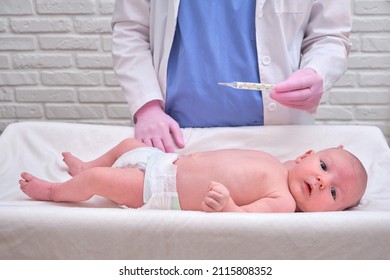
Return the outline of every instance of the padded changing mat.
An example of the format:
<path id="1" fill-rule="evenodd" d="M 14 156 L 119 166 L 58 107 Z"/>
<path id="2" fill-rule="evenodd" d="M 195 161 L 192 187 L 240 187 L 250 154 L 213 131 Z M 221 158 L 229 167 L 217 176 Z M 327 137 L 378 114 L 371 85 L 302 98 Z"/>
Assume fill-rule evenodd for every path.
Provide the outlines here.
<path id="1" fill-rule="evenodd" d="M 209 213 L 186 211 L 123 209 L 103 198 L 97 197 L 82 203 L 56 203 L 31 200 L 19 190 L 18 180 L 20 172 L 27 171 L 46 180 L 62 181 L 70 178 L 61 157 L 61 151 L 69 151 L 84 160 L 91 160 L 106 151 L 126 137 L 133 137 L 133 128 L 126 127 L 80 124 L 27 122 L 10 124 L 0 137 L 0 259 L 390 259 L 390 149 L 382 133 L 378 128 L 367 126 L 285 126 L 189 129 L 183 129 L 186 147 L 177 152 L 184 155 L 191 152 L 229 148 L 245 148 L 258 149 L 273 154 L 282 161 L 296 157 L 310 149 L 318 150 L 342 144 L 361 159 L 370 174 L 367 191 L 360 204 L 349 211 L 318 213 L 274 213 L 270 214 L 242 213 Z"/>

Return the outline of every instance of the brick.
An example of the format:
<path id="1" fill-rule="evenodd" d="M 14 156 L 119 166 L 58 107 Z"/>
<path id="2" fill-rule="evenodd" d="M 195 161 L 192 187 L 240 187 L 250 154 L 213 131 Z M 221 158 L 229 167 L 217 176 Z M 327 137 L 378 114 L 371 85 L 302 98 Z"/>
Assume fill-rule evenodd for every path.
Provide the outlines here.
<path id="1" fill-rule="evenodd" d="M 113 14 L 114 8 L 114 6 L 115 0 L 100 0 L 99 3 L 99 10 L 101 14 L 106 15 L 108 14 L 109 15 Z"/>
<path id="2" fill-rule="evenodd" d="M 355 6 L 354 12 L 358 15 L 382 15 L 389 14 L 390 8 L 390 3 L 389 1 L 385 1 L 381 0 L 383 1 L 356 1 L 354 2 Z"/>
<path id="3" fill-rule="evenodd" d="M 379 90 L 381 89 L 367 91 L 366 89 L 351 89 L 349 90 L 345 91 L 336 90 L 332 90 L 329 97 L 329 103 L 337 105 L 350 105 L 354 104 L 359 105 L 364 105 L 373 104 L 371 105 L 380 104 L 390 104 L 390 95 L 388 90 Z"/>
<path id="4" fill-rule="evenodd" d="M 322 119 L 324 120 L 318 119 L 316 119 L 315 122 L 315 124 L 320 125 L 343 125 L 354 124 L 354 121 L 352 120 L 330 120 Z"/>
<path id="5" fill-rule="evenodd" d="M 10 66 L 9 60 L 7 55 L 0 55 L 0 69 L 8 69 Z"/>
<path id="6" fill-rule="evenodd" d="M 27 68 L 31 69 L 52 68 L 68 68 L 72 66 L 72 56 L 69 54 L 17 54 L 13 56 L 13 64 L 16 69 Z"/>
<path id="7" fill-rule="evenodd" d="M 46 105 L 46 117 L 49 119 L 100 119 L 104 118 L 104 107 L 100 105 L 83 105 L 85 106 L 77 105 L 67 105 L 69 106 L 63 105 Z"/>
<path id="8" fill-rule="evenodd" d="M 360 86 L 366 87 L 375 86 L 382 86 L 386 87 L 390 86 L 390 81 L 388 72 L 360 72 L 358 76 L 358 81 Z"/>
<path id="9" fill-rule="evenodd" d="M 320 101 L 320 105 L 322 104 L 326 104 L 328 103 L 329 95 L 329 91 L 325 92 L 324 92 L 322 96 Z"/>
<path id="10" fill-rule="evenodd" d="M 80 18 L 75 20 L 75 29 L 77 33 L 98 33 L 96 34 L 112 33 L 111 22 L 111 18 L 86 18 L 80 19 Z"/>
<path id="11" fill-rule="evenodd" d="M 131 127 L 135 125 L 130 121 L 129 117 L 128 117 L 124 119 L 110 119 L 104 122 L 104 124 L 102 121 L 102 124 L 107 125 L 120 126 Z"/>
<path id="12" fill-rule="evenodd" d="M 93 89 L 80 89 L 79 92 L 79 98 L 80 102 L 87 103 L 122 103 L 126 102 L 122 93 L 121 89 L 117 89 L 95 88 Z"/>
<path id="13" fill-rule="evenodd" d="M 0 32 L 6 32 L 7 28 L 7 24 L 8 24 L 6 20 L 4 20 L 0 19 Z"/>
<path id="14" fill-rule="evenodd" d="M 29 85 L 34 85 L 38 84 L 38 77 L 37 73 L 33 73 L 27 72 L 29 73 L 13 72 L 3 72 L 1 73 L 0 74 L 0 86 L 4 86 L 4 85 L 8 86 Z"/>
<path id="15" fill-rule="evenodd" d="M 389 36 L 384 35 L 382 36 L 364 36 L 362 42 L 362 50 L 368 52 L 390 52 L 390 43 Z"/>
<path id="16" fill-rule="evenodd" d="M 316 115 L 316 119 L 320 120 L 327 119 L 343 121 L 353 119 L 353 109 L 349 106 L 325 106 L 325 105 L 319 107 Z"/>
<path id="17" fill-rule="evenodd" d="M 78 72 L 70 71 L 66 72 L 62 71 L 60 72 L 43 72 L 41 75 L 42 81 L 44 85 L 65 85 L 72 86 L 70 85 L 77 86 L 96 86 L 101 84 L 101 77 L 100 73 L 96 72 Z"/>
<path id="18" fill-rule="evenodd" d="M 351 33 L 350 38 L 352 44 L 351 53 L 359 51 L 360 47 L 360 36 L 356 36 L 358 35 L 356 34 Z"/>
<path id="19" fill-rule="evenodd" d="M 0 104 L 0 119 L 15 118 L 16 118 L 16 107 L 14 105 L 10 105 Z"/>
<path id="20" fill-rule="evenodd" d="M 111 52 L 112 50 L 112 37 L 110 36 L 104 36 L 102 39 L 102 41 L 103 51 L 107 52 Z"/>
<path id="21" fill-rule="evenodd" d="M 128 106 L 126 105 L 110 105 L 109 107 L 108 105 L 107 111 L 108 117 L 113 118 L 130 118 L 130 111 Z"/>
<path id="22" fill-rule="evenodd" d="M 89 0 L 36 0 L 36 4 L 37 10 L 39 14 L 94 14 L 94 6 L 93 1 Z"/>
<path id="23" fill-rule="evenodd" d="M 351 71 L 347 70 L 347 71 L 335 84 L 335 86 L 342 87 L 352 87 L 356 86 L 357 76 L 357 74 Z"/>
<path id="24" fill-rule="evenodd" d="M 15 51 L 30 50 L 34 50 L 35 48 L 35 41 L 33 37 L 24 37 L 26 36 L 20 37 L 21 36 L 15 37 L 11 37 L 1 36 L 0 39 L 0 51 Z"/>
<path id="25" fill-rule="evenodd" d="M 90 36 L 86 37 L 87 36 L 39 36 L 39 44 L 42 49 L 47 50 L 99 50 L 99 38 Z"/>
<path id="26" fill-rule="evenodd" d="M 43 116 L 43 110 L 41 105 L 17 105 L 16 108 L 16 114 L 17 118 L 30 119 L 35 119 L 42 118 Z"/>
<path id="27" fill-rule="evenodd" d="M 104 84 L 107 86 L 119 86 L 119 84 L 116 77 L 115 73 L 112 71 L 110 72 L 105 72 L 104 75 Z"/>
<path id="28" fill-rule="evenodd" d="M 74 102 L 76 99 L 76 94 L 74 89 L 60 88 L 41 89 L 33 88 L 25 88 L 21 89 L 16 89 L 16 101 L 21 102 L 31 102 L 35 103 L 40 102 L 47 102 L 51 103 L 66 102 L 64 103 Z"/>
<path id="29" fill-rule="evenodd" d="M 374 107 L 364 106 L 358 107 L 355 114 L 357 119 L 360 120 L 386 120 L 390 119 L 390 105 L 386 106 L 378 106 Z"/>
<path id="30" fill-rule="evenodd" d="M 49 32 L 51 33 L 70 32 L 72 27 L 72 22 L 68 19 L 57 19 L 27 18 L 29 19 L 23 18 L 19 18 L 15 19 L 11 19 L 10 25 L 11 29 L 14 33 L 36 33 Z"/>
<path id="31" fill-rule="evenodd" d="M 349 69 L 365 69 L 369 68 L 376 69 L 381 68 L 385 69 L 386 68 L 390 68 L 390 54 L 378 54 L 372 53 L 368 54 L 364 53 L 365 54 L 352 54 L 349 56 L 348 65 Z"/>
<path id="32" fill-rule="evenodd" d="M 390 18 L 388 17 L 374 17 L 366 16 L 364 17 L 354 17 L 353 19 L 352 32 L 383 32 L 390 31 Z"/>
<path id="33" fill-rule="evenodd" d="M 3 118 L 31 118 L 35 119 L 38 118 L 42 118 L 43 114 L 43 111 L 40 105 L 0 105 L 0 117 Z"/>
<path id="34" fill-rule="evenodd" d="M 32 14 L 33 10 L 33 7 L 31 1 L 21 0 L 1 0 L 0 9 L 0 15 L 28 15 Z"/>
<path id="35" fill-rule="evenodd" d="M 91 55 L 87 54 L 79 54 L 76 59 L 77 65 L 78 68 L 82 68 L 82 69 L 86 68 L 103 69 L 112 69 L 113 67 L 112 56 L 109 54 L 102 54 L 104 55 L 99 54 L 95 54 Z"/>
<path id="36" fill-rule="evenodd" d="M 13 101 L 13 90 L 11 88 L 1 87 L 0 90 L 0 102 L 9 102 Z"/>

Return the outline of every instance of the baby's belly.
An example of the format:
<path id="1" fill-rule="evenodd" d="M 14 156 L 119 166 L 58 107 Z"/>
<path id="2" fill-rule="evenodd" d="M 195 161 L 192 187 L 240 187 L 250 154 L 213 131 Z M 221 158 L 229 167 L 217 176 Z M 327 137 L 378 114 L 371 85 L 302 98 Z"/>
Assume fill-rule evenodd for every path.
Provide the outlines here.
<path id="1" fill-rule="evenodd" d="M 210 179 L 209 173 L 207 171 L 207 166 L 204 165 L 197 161 L 195 161 L 189 156 L 184 156 L 175 161 L 175 165 L 177 165 L 177 174 L 176 178 L 177 188 L 178 196 L 179 194 L 180 205 L 183 210 L 195 210 L 197 211 L 202 210 L 202 202 L 208 190 Z"/>
<path id="2" fill-rule="evenodd" d="M 254 180 L 253 175 L 250 171 L 252 167 L 245 168 L 242 163 L 238 169 L 236 162 L 230 162 L 215 160 L 215 157 L 209 157 L 209 155 L 200 153 L 193 155 L 181 157 L 175 163 L 177 166 L 177 189 L 179 196 L 182 209 L 187 210 L 201 210 L 201 204 L 209 188 L 210 182 L 213 181 L 223 184 L 228 188 L 233 199 L 238 203 L 246 204 L 252 202 L 247 199 L 253 199 L 260 196 L 261 192 L 258 185 L 259 180 Z M 248 169 L 248 174 L 244 171 Z"/>
<path id="3" fill-rule="evenodd" d="M 197 153 L 190 155 L 181 157 L 174 162 L 177 166 L 177 178 L 178 184 L 182 183 L 188 186 L 194 185 L 207 190 L 210 180 L 222 180 L 226 182 L 230 176 L 235 176 L 233 173 L 237 172 L 236 164 L 233 162 L 227 163 L 225 160 L 221 161 L 217 160 L 212 156 L 207 153 Z M 208 186 L 203 186 L 206 184 Z"/>

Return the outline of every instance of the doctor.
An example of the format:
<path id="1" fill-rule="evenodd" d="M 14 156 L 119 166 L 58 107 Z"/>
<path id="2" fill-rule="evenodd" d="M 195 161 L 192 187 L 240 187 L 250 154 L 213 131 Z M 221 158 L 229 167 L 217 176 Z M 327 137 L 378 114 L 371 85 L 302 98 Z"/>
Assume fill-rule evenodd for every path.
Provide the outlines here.
<path id="1" fill-rule="evenodd" d="M 176 147 L 185 147 L 180 127 L 203 127 L 314 123 L 314 116 L 323 92 L 329 89 L 346 72 L 347 58 L 351 45 L 348 38 L 351 27 L 350 1 L 318 0 L 223 0 L 194 1 L 190 0 L 116 0 L 112 22 L 113 30 L 113 51 L 114 69 L 135 123 L 135 137 L 146 144 L 168 152 L 174 151 Z M 277 85 L 272 92 L 239 90 L 218 86 L 218 82 L 229 82 L 233 81 L 259 82 Z"/>

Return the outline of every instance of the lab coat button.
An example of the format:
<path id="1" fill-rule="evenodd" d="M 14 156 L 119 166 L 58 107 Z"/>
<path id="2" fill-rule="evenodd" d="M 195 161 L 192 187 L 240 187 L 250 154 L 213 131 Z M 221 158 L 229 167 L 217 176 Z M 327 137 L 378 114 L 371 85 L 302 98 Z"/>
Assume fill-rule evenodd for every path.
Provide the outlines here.
<path id="1" fill-rule="evenodd" d="M 270 64 L 271 60 L 269 56 L 264 56 L 262 59 L 262 64 L 266 66 Z"/>
<path id="2" fill-rule="evenodd" d="M 277 104 L 273 102 L 268 105 L 268 110 L 272 112 L 276 110 Z"/>

